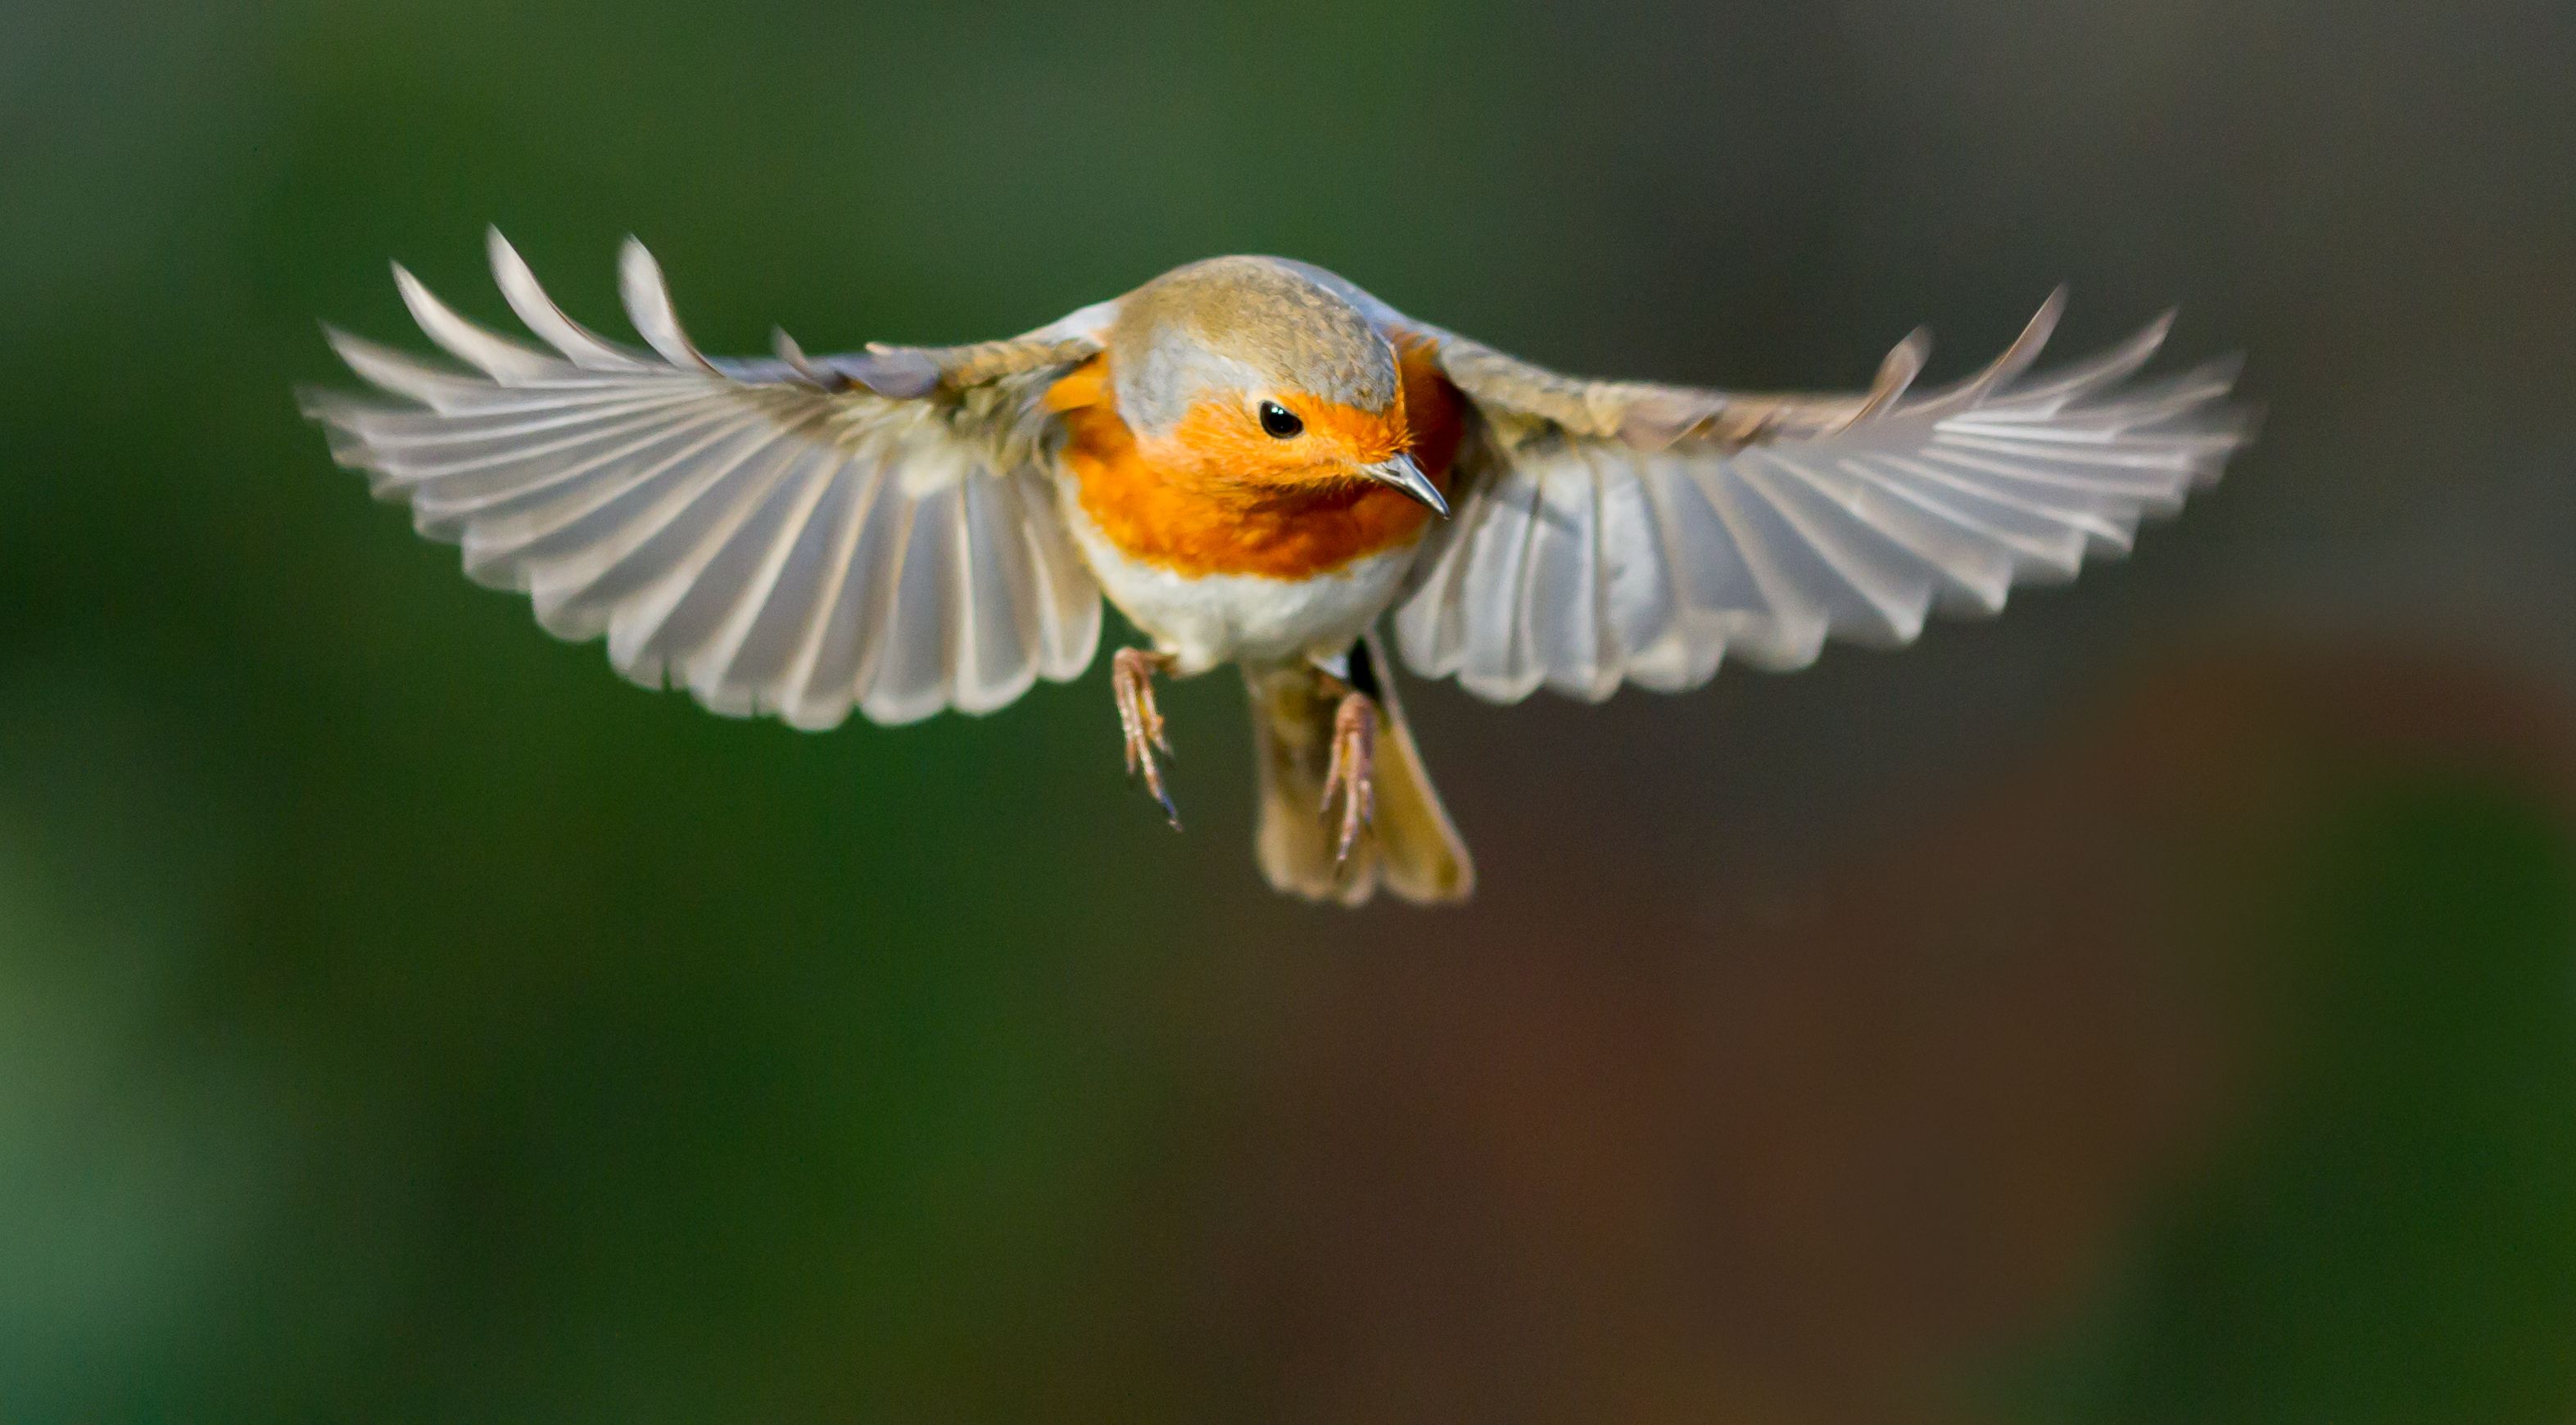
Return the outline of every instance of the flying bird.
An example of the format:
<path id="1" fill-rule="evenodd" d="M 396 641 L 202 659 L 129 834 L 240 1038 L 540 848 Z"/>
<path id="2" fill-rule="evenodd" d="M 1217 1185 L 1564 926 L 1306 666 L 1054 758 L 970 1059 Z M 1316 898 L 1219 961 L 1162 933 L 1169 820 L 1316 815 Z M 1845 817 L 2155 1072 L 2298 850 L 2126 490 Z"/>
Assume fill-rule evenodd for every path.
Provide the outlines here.
<path id="1" fill-rule="evenodd" d="M 709 709 L 824 730 L 856 711 L 881 724 L 1004 707 L 1039 679 L 1072 680 L 1095 658 L 1105 596 L 1148 641 L 1110 659 L 1125 762 L 1175 824 L 1154 682 L 1236 664 L 1249 686 L 1259 789 L 1257 861 L 1273 887 L 1309 898 L 1359 904 L 1379 887 L 1418 903 L 1464 899 L 1475 875 L 1402 716 L 1381 624 L 1412 671 L 1508 703 L 1542 688 L 1597 702 L 1625 683 L 1668 692 L 1706 683 L 1728 653 L 1773 671 L 1812 663 L 1829 635 L 1886 647 L 1912 642 L 1932 610 L 1994 614 L 2016 583 L 2072 578 L 2086 554 L 2124 552 L 2141 517 L 2174 509 L 2247 438 L 2229 361 L 2139 384 L 2171 316 L 2108 352 L 2040 378 L 2028 374 L 2063 307 L 2061 289 L 2000 358 L 1963 383 L 1916 392 L 1929 339 L 1909 336 L 1856 395 L 1763 395 L 1561 375 L 1408 316 L 1320 267 L 1263 256 L 1201 260 L 1014 339 L 810 357 L 781 331 L 771 358 L 711 359 L 685 334 L 655 259 L 631 238 L 621 254 L 621 295 L 644 350 L 603 338 L 564 315 L 496 230 L 488 254 L 502 295 L 542 348 L 465 320 L 397 265 L 399 293 L 428 337 L 468 369 L 440 367 L 334 329 L 328 338 L 357 375 L 396 399 L 304 392 L 336 458 L 409 507 L 422 534 L 460 544 L 469 577 L 530 595 L 541 625 L 568 640 L 605 636 L 614 668 L 645 686 L 685 686 Z"/>

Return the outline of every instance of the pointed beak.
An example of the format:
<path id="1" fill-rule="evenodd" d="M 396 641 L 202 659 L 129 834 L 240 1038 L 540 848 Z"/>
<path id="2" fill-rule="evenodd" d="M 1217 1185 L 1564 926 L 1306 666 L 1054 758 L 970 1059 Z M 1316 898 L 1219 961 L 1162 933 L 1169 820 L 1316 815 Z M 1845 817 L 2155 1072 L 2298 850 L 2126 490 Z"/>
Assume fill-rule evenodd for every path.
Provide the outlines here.
<path id="1" fill-rule="evenodd" d="M 1358 473 L 1369 479 L 1400 491 L 1444 518 L 1450 516 L 1450 507 L 1442 494 L 1410 456 L 1399 455 L 1391 459 L 1361 468 Z"/>

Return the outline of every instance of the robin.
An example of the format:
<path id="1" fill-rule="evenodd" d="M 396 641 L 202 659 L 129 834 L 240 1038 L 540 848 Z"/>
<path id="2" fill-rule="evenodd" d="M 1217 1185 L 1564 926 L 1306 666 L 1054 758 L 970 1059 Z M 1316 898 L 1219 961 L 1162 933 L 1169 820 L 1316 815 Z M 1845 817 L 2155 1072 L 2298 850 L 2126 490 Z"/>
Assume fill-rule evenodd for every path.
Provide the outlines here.
<path id="1" fill-rule="evenodd" d="M 828 729 L 856 709 L 880 724 L 1001 708 L 1041 678 L 1071 680 L 1094 658 L 1104 594 L 1150 642 L 1114 653 L 1111 676 L 1127 764 L 1174 822 L 1153 681 L 1237 664 L 1249 685 L 1260 791 L 1257 860 L 1280 891 L 1357 905 L 1380 885 L 1413 902 L 1465 898 L 1474 872 L 1402 718 L 1380 620 L 1412 670 L 1505 703 L 1544 687 L 1597 702 L 1626 682 L 1670 692 L 1707 682 L 1729 651 L 1770 670 L 1810 664 L 1829 634 L 1890 647 L 1914 640 L 1931 609 L 1992 614 L 2016 581 L 2071 578 L 2086 554 L 2124 551 L 2141 517 L 2178 507 L 2247 437 L 2225 362 L 2152 385 L 2130 384 L 2170 322 L 2044 380 L 2025 377 L 2061 311 L 2061 290 L 1996 362 L 1962 384 L 1915 393 L 1929 341 L 1909 336 L 1858 395 L 1768 396 L 1560 375 L 1407 316 L 1326 270 L 1266 256 L 1202 260 L 1014 339 L 810 357 L 780 332 L 770 359 L 709 359 L 682 330 L 656 262 L 630 239 L 620 262 L 623 300 L 649 351 L 607 341 L 563 315 L 497 231 L 488 246 L 501 293 L 546 349 L 468 323 L 397 266 L 400 294 L 429 337 L 471 370 L 440 368 L 336 330 L 329 339 L 356 373 L 402 402 L 307 393 L 337 458 L 411 506 L 421 533 L 460 543 L 470 577 L 530 594 L 542 626 L 570 640 L 606 635 L 613 666 L 646 686 L 684 685 L 711 710 Z"/>

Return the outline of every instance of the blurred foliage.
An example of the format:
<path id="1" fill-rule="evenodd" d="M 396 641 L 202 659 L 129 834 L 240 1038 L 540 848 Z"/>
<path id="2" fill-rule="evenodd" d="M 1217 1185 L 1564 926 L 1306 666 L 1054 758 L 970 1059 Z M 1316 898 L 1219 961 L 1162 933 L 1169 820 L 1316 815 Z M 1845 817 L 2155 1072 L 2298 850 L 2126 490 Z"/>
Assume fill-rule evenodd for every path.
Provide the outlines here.
<path id="1" fill-rule="evenodd" d="M 2292 1024 L 2276 1048 L 2280 1078 L 2247 1137 L 2171 1211 L 2103 1319 L 2066 1347 L 2031 1419 L 2145 1421 L 2560 1420 L 2576 1401 L 2576 1231 L 2566 1192 L 2576 1177 L 2576 997 L 2562 992 L 2576 935 L 2576 851 L 2563 817 L 2542 818 L 2518 789 L 2421 774 L 2354 790 L 2316 834 L 2284 910 L 2289 973 L 2278 989 Z"/>
<path id="2" fill-rule="evenodd" d="M 2570 748 L 2576 516 L 2563 338 L 2576 319 L 2574 21 L 2561 3 L 2052 5 L 1100 6 L 0 0 L 0 940 L 0 1420 L 2565 1419 L 2576 1391 Z M 1692 698 L 1488 710 L 1437 687 L 1408 696 L 1487 879 L 1468 913 L 1341 916 L 1271 900 L 1249 867 L 1245 733 L 1224 677 L 1172 693 L 1186 839 L 1122 784 L 1103 680 L 1042 689 L 1002 716 L 808 737 L 628 688 L 368 502 L 293 412 L 293 383 L 340 380 L 311 323 L 403 333 L 388 256 L 487 320 L 482 223 L 500 223 L 576 314 L 606 320 L 617 237 L 645 235 L 710 349 L 756 349 L 777 320 L 815 349 L 1013 332 L 1212 251 L 1281 250 L 1343 270 L 1408 309 L 1566 367 L 1755 386 L 1853 385 L 1913 322 L 1938 322 L 1954 370 L 2005 340 L 2054 281 L 2074 279 L 2077 347 L 2181 301 L 2185 355 L 2243 346 L 2272 419 L 2257 454 L 2131 562 L 1890 659 L 1839 651 L 1794 681 L 1727 676 Z M 2297 671 L 2324 649 L 2371 671 L 2321 692 Z"/>

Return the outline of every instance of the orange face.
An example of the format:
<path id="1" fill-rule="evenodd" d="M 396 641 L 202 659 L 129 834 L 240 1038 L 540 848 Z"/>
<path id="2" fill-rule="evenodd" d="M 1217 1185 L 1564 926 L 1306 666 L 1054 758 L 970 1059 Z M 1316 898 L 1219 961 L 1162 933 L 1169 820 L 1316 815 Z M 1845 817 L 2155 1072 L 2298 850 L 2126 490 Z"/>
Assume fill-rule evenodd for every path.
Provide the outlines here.
<path id="1" fill-rule="evenodd" d="M 1412 444 L 1411 426 L 1402 393 L 1385 411 L 1373 412 L 1296 392 L 1278 391 L 1247 399 L 1231 395 L 1202 396 L 1168 435 L 1138 439 L 1141 454 L 1170 471 L 1193 466 L 1208 482 L 1290 490 L 1354 481 L 1356 470 L 1403 454 Z"/>
<path id="2" fill-rule="evenodd" d="M 1443 493 L 1460 433 L 1459 401 L 1425 345 L 1409 343 L 1400 350 L 1400 393 L 1388 409 L 1373 413 L 1292 391 L 1204 397 L 1167 434 L 1140 438 L 1118 417 L 1106 357 L 1096 357 L 1051 387 L 1045 405 L 1065 415 L 1070 434 L 1064 458 L 1079 482 L 1084 512 L 1129 556 L 1188 574 L 1247 572 L 1287 578 L 1328 571 L 1365 555 L 1419 538 L 1431 513 L 1409 496 L 1355 473 L 1362 468 L 1408 453 Z"/>

